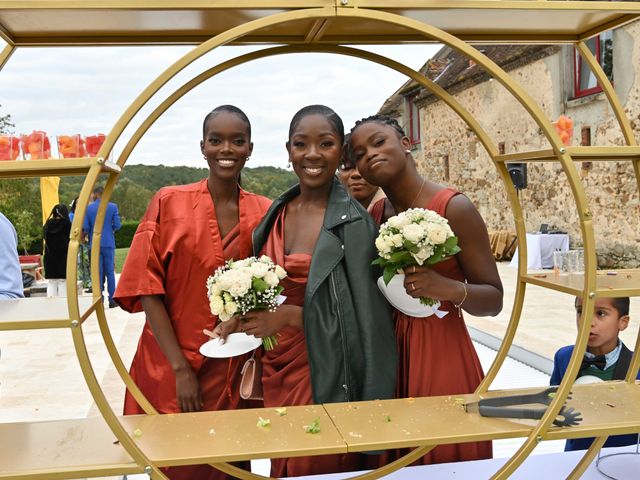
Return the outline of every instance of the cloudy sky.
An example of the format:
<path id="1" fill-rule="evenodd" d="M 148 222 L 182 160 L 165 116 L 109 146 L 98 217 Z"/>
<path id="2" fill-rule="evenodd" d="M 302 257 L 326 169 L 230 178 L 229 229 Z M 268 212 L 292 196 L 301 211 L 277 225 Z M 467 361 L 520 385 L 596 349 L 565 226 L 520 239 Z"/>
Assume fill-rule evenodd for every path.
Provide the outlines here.
<path id="1" fill-rule="evenodd" d="M 325 54 L 292 54 L 254 61 L 223 73 L 207 81 L 186 95 L 165 113 L 147 133 L 129 159 L 127 163 L 204 166 L 199 149 L 202 118 L 215 106 L 225 103 L 235 104 L 247 113 L 252 122 L 254 147 L 251 166 L 267 165 L 286 166 L 285 142 L 290 118 L 300 107 L 313 103 L 327 104 L 339 113 L 348 129 L 358 119 L 376 112 L 382 104 L 406 79 L 401 74 L 373 63 L 349 57 Z M 54 142 L 55 135 L 107 133 L 120 115 L 137 95 L 160 73 L 188 51 L 190 47 L 98 47 L 94 48 L 38 48 L 20 49 L 13 55 L 0 74 L 0 115 L 11 114 L 16 133 L 28 133 L 35 129 L 45 130 Z M 155 106 L 182 84 L 209 67 L 258 47 L 223 47 L 195 62 L 159 92 L 131 124 L 137 126 Z M 370 50 L 402 62 L 416 70 L 440 48 L 431 45 L 367 46 Z M 124 143 L 119 141 L 114 152 L 118 154 Z M 126 140 L 133 131 L 131 127 L 123 135 Z"/>

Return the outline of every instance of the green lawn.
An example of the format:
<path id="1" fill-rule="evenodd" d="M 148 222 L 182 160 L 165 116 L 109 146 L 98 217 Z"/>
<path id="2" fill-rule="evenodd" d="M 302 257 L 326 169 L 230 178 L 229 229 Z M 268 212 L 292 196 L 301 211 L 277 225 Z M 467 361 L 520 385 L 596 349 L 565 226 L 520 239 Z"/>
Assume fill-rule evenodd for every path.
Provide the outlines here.
<path id="1" fill-rule="evenodd" d="M 129 248 L 117 248 L 115 251 L 115 269 L 116 273 L 121 273 L 124 262 L 129 250 Z"/>

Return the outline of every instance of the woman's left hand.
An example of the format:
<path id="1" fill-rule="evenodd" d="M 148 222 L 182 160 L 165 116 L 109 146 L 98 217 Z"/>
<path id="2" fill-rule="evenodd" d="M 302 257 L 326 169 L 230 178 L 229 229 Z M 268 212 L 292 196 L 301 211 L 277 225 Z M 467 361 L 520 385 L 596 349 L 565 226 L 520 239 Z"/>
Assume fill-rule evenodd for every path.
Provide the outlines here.
<path id="1" fill-rule="evenodd" d="M 255 311 L 249 312 L 241 317 L 240 330 L 248 334 L 253 335 L 258 338 L 262 338 L 275 335 L 287 326 L 302 328 L 302 307 L 291 305 L 280 305 L 273 313 L 266 310 Z"/>
<path id="2" fill-rule="evenodd" d="M 457 281 L 441 275 L 427 265 L 420 266 L 415 265 L 404 268 L 405 277 L 404 282 L 404 286 L 408 294 L 414 298 L 427 297 L 442 301 L 458 300 L 458 293 L 461 283 Z"/>

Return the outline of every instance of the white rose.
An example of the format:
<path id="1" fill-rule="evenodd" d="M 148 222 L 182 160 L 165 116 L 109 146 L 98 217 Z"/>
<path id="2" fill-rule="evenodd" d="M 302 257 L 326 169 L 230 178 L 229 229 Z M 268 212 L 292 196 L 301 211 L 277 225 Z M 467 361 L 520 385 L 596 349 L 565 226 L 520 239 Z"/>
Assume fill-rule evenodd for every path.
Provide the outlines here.
<path id="1" fill-rule="evenodd" d="M 275 268 L 275 273 L 280 280 L 284 279 L 287 275 L 287 273 L 280 265 L 276 265 Z"/>
<path id="2" fill-rule="evenodd" d="M 278 285 L 279 281 L 279 279 L 275 272 L 267 271 L 264 276 L 263 279 L 270 287 L 274 287 Z"/>
<path id="3" fill-rule="evenodd" d="M 266 255 L 262 255 L 259 260 L 261 262 L 265 264 L 271 264 L 272 262 L 271 258 L 270 257 Z"/>
<path id="4" fill-rule="evenodd" d="M 411 254 L 413 258 L 417 261 L 419 265 L 423 265 L 426 260 L 433 254 L 433 250 L 431 248 L 425 247 L 424 247 L 414 254 Z"/>
<path id="5" fill-rule="evenodd" d="M 447 238 L 447 232 L 443 225 L 434 224 L 430 224 L 427 228 L 427 233 L 428 237 L 433 244 L 441 244 L 445 242 Z"/>
<path id="6" fill-rule="evenodd" d="M 424 229 L 420 225 L 414 224 L 410 224 L 403 227 L 401 231 L 403 236 L 409 241 L 415 244 L 421 241 L 424 235 Z"/>
<path id="7" fill-rule="evenodd" d="M 238 278 L 229 288 L 229 293 L 234 297 L 241 297 L 245 295 L 250 290 L 252 285 L 250 277 L 243 277 Z"/>
<path id="8" fill-rule="evenodd" d="M 384 237 L 380 236 L 378 236 L 375 241 L 375 245 L 378 251 L 383 254 L 388 252 L 388 247 Z"/>
<path id="9" fill-rule="evenodd" d="M 218 283 L 216 282 L 217 283 L 212 283 L 210 287 L 210 295 L 217 296 L 219 296 L 220 295 L 222 290 L 221 289 Z"/>
<path id="10" fill-rule="evenodd" d="M 232 315 L 229 314 L 224 311 L 220 313 L 218 317 L 220 321 L 224 322 L 227 321 L 232 318 Z"/>
<path id="11" fill-rule="evenodd" d="M 256 262 L 251 265 L 250 270 L 252 275 L 259 278 L 263 278 L 268 271 L 269 271 L 269 267 L 267 264 L 260 262 Z"/>
<path id="12" fill-rule="evenodd" d="M 226 313 L 230 315 L 234 315 L 237 312 L 238 308 L 236 303 L 232 301 L 225 304 L 224 308 Z"/>
<path id="13" fill-rule="evenodd" d="M 394 234 L 391 238 L 393 243 L 395 247 L 401 247 L 403 246 L 403 242 L 404 240 L 401 234 Z"/>
<path id="14" fill-rule="evenodd" d="M 215 295 L 210 298 L 210 309 L 213 315 L 220 315 L 220 314 L 224 309 L 224 303 L 222 297 Z"/>
<path id="15" fill-rule="evenodd" d="M 405 216 L 407 215 L 399 214 L 388 219 L 387 224 L 392 227 L 394 228 L 401 229 L 401 228 L 410 224 L 410 219 Z"/>
<path id="16" fill-rule="evenodd" d="M 384 238 L 386 249 L 386 251 L 391 251 L 395 246 L 392 236 L 391 236 L 384 237 Z"/>

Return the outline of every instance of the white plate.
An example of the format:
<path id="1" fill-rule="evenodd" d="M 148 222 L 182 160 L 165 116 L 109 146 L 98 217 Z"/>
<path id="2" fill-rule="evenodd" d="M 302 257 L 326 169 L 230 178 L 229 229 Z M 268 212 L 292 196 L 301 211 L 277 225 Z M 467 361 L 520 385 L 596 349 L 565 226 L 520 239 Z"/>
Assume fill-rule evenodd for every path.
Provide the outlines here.
<path id="1" fill-rule="evenodd" d="M 199 350 L 202 355 L 215 358 L 224 358 L 236 356 L 249 352 L 259 347 L 262 343 L 261 339 L 252 336 L 242 332 L 230 334 L 227 339 L 223 344 L 220 338 L 212 339 L 201 346 Z"/>
<path id="2" fill-rule="evenodd" d="M 398 310 L 410 316 L 417 317 L 428 317 L 435 314 L 440 318 L 444 317 L 447 313 L 438 309 L 440 302 L 437 302 L 432 306 L 423 305 L 418 298 L 411 297 L 406 291 L 404 284 L 404 274 L 396 274 L 391 280 L 388 285 L 385 285 L 383 277 L 379 277 L 377 283 L 378 287 L 390 303 Z"/>
<path id="3" fill-rule="evenodd" d="M 604 380 L 599 377 L 592 375 L 583 375 L 585 376 L 578 377 L 574 383 L 574 385 L 589 384 L 604 382 L 602 381 Z"/>

